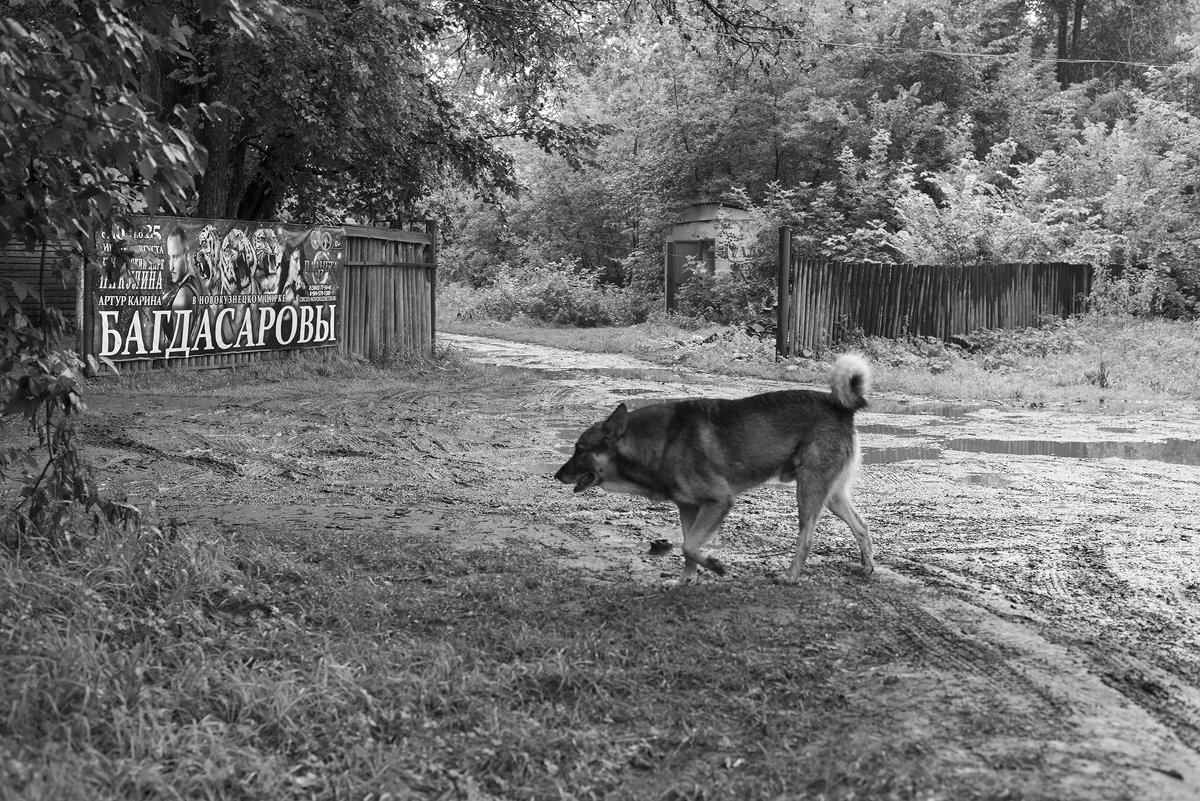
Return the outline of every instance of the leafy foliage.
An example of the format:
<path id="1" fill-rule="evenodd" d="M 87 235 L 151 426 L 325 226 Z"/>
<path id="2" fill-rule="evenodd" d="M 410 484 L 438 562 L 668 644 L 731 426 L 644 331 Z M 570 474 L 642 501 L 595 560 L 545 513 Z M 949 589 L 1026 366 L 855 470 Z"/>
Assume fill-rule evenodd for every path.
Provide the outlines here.
<path id="1" fill-rule="evenodd" d="M 15 8 L 12 16 L 0 17 L 0 232 L 0 248 L 10 244 L 41 250 L 45 273 L 52 279 L 74 280 L 80 269 L 94 269 L 99 260 L 98 240 L 132 211 L 183 210 L 194 190 L 194 177 L 204 168 L 204 155 L 187 128 L 204 109 L 161 109 L 149 95 L 144 66 L 149 58 L 186 56 L 191 30 L 154 4 L 134 0 L 93 0 L 56 6 L 28 5 Z M 80 399 L 83 362 L 69 347 L 64 317 L 24 286 L 6 277 L 0 297 L 0 398 L 6 415 L 18 414 L 37 430 L 48 460 L 39 472 L 27 454 L 12 449 L 0 456 L 0 472 L 24 466 L 29 472 L 17 518 L 19 532 L 51 535 L 66 522 L 74 505 L 95 506 L 109 516 L 121 517 L 126 511 L 101 499 L 74 441 L 73 419 L 83 407 Z M 197 11 L 201 19 L 249 32 L 279 6 L 272 1 L 244 7 L 239 0 L 206 0 Z M 25 306 L 38 311 L 39 326 L 32 325 Z"/>
<path id="2" fill-rule="evenodd" d="M 471 272 L 479 282 L 535 242 L 543 262 L 578 255 L 614 283 L 634 283 L 652 293 L 662 282 L 661 241 L 678 205 L 732 198 L 752 212 L 767 262 L 779 224 L 792 225 L 797 248 L 822 257 L 971 265 L 987 261 L 1083 261 L 1101 268 L 1095 308 L 1137 314 L 1195 315 L 1200 295 L 1197 259 L 1197 111 L 1193 88 L 1198 57 L 1194 9 L 1175 0 L 1140 5 L 1119 0 L 1022 3 L 1015 0 L 940 2 L 782 3 L 773 8 L 774 38 L 752 46 L 720 29 L 690 24 L 686 10 L 664 29 L 661 18 L 635 16 L 592 50 L 592 61 L 572 85 L 565 111 L 612 126 L 577 173 L 544 154 L 512 151 L 521 194 L 499 210 L 503 246 L 476 239 L 470 249 Z M 472 226 L 468 209 L 447 231 L 451 241 Z M 1065 70 L 1053 57 L 1079 58 Z M 1088 59 L 1129 60 L 1130 64 L 1083 62 Z M 1060 24 L 1069 36 L 1060 51 Z"/>
<path id="3" fill-rule="evenodd" d="M 596 274 L 590 274 L 579 266 L 551 263 L 538 266 L 526 266 L 519 269 L 505 267 L 489 286 L 472 291 L 449 287 L 449 298 L 442 304 L 447 313 L 466 318 L 481 318 L 506 322 L 518 319 L 548 324 L 586 327 L 627 325 L 644 320 L 649 312 L 649 306 L 639 294 L 618 287 L 601 285 Z"/>

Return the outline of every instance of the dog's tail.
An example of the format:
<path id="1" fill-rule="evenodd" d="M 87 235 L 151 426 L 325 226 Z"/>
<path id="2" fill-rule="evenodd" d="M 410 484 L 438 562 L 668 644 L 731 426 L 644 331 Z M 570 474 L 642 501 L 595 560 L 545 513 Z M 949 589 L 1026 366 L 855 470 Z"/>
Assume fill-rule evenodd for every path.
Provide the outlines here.
<path id="1" fill-rule="evenodd" d="M 864 358 L 855 354 L 842 354 L 835 362 L 830 382 L 833 399 L 836 404 L 850 411 L 855 411 L 868 405 L 865 396 L 870 386 L 871 370 Z"/>

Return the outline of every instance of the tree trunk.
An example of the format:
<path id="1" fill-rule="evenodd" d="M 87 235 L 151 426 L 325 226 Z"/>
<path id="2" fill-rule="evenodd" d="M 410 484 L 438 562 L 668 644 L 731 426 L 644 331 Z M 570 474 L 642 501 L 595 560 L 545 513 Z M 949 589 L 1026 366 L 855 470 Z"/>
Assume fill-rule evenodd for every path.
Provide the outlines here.
<path id="1" fill-rule="evenodd" d="M 221 110 L 215 119 L 208 119 L 202 124 L 198 139 L 208 152 L 208 167 L 198 183 L 198 216 L 206 218 L 227 218 L 235 216 L 230 208 L 236 194 L 233 179 L 232 159 L 233 153 L 232 141 L 234 129 L 231 110 Z"/>
<path id="2" fill-rule="evenodd" d="M 1067 0 L 1061 0 L 1056 4 L 1057 18 L 1057 48 L 1056 75 L 1061 89 L 1067 89 L 1070 83 L 1070 74 L 1069 65 L 1066 60 L 1068 56 L 1068 30 L 1069 26 Z"/>
<path id="3" fill-rule="evenodd" d="M 1070 45 L 1070 57 L 1074 63 L 1079 57 L 1079 43 L 1083 21 L 1083 15 L 1085 0 L 1075 0 L 1074 5 L 1074 14 Z M 1073 81 L 1078 81 L 1081 72 L 1079 64 L 1073 63 L 1070 66 L 1070 75 Z"/>

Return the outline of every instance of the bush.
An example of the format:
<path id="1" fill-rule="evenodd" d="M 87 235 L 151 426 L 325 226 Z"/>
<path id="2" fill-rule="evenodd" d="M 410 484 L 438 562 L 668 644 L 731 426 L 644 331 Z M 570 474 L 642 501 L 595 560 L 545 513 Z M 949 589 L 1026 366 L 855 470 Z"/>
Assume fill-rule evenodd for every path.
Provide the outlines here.
<path id="1" fill-rule="evenodd" d="M 1172 319 L 1186 318 L 1193 315 L 1193 305 L 1184 295 L 1173 277 L 1161 271 L 1147 268 L 1129 268 L 1118 273 L 1108 269 L 1099 272 L 1088 300 L 1089 309 L 1101 315 L 1129 315 L 1141 317 L 1163 316 Z"/>
<path id="2" fill-rule="evenodd" d="M 508 322 L 517 319 L 525 319 L 540 323 L 586 327 L 629 325 L 644 321 L 651 310 L 651 301 L 629 289 L 599 283 L 597 276 L 565 261 L 515 270 L 507 265 L 502 267 L 491 286 L 473 291 L 464 286 L 448 285 L 443 307 L 460 317 Z"/>
<path id="3" fill-rule="evenodd" d="M 746 277 L 737 271 L 712 275 L 702 266 L 698 265 L 688 270 L 688 279 L 679 287 L 676 298 L 679 313 L 718 324 L 739 324 L 754 321 L 763 313 L 764 303 L 771 299 L 771 288 L 768 281 Z"/>

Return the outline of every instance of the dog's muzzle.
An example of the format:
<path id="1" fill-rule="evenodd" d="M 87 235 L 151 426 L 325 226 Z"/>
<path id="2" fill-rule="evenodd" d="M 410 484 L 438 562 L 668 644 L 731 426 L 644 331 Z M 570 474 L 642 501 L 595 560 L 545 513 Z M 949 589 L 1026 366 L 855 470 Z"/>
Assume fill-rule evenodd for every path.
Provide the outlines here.
<path id="1" fill-rule="evenodd" d="M 578 493 L 596 485 L 599 481 L 599 476 L 593 472 L 588 472 L 580 474 L 568 469 L 570 466 L 570 462 L 558 470 L 555 475 L 555 479 L 565 484 L 574 484 L 574 492 Z"/>

